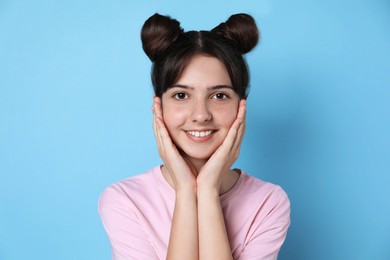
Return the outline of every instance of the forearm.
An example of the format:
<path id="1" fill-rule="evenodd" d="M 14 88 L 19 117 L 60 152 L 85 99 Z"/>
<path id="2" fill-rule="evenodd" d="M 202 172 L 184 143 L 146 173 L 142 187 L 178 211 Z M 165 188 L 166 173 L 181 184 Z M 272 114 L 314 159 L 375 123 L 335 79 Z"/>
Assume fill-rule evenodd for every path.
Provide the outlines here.
<path id="1" fill-rule="evenodd" d="M 167 258 L 169 260 L 178 259 L 182 260 L 183 259 L 198 259 L 198 225 L 197 212 L 196 189 L 190 190 L 176 191 L 176 199 L 171 230 L 168 249 Z"/>
<path id="2" fill-rule="evenodd" d="M 222 259 L 224 260 L 233 259 L 227 233 L 219 198 L 219 192 L 208 189 L 198 189 L 197 195 L 198 201 L 198 219 L 199 241 L 199 259 Z"/>

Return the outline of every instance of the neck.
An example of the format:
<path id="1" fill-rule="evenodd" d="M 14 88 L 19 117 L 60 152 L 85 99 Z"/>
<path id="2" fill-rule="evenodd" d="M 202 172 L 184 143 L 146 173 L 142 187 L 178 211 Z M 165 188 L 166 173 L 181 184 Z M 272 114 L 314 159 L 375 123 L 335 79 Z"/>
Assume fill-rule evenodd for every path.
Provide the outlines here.
<path id="1" fill-rule="evenodd" d="M 188 158 L 187 156 L 186 160 L 191 163 L 195 170 L 196 174 L 197 175 L 198 175 L 203 166 L 207 163 L 207 159 L 200 159 Z"/>
<path id="2" fill-rule="evenodd" d="M 220 195 L 225 193 L 231 189 L 237 181 L 240 174 L 238 170 L 237 171 L 233 170 L 229 170 L 226 174 L 220 188 Z M 185 156 L 182 157 L 187 161 L 187 162 L 191 164 L 192 168 L 193 168 L 194 174 L 198 175 L 203 166 L 207 163 L 207 159 L 202 160 L 200 159 L 189 158 Z M 161 167 L 163 168 L 161 169 L 165 179 L 169 183 L 172 188 L 175 188 L 174 184 L 171 177 L 169 173 L 165 167 Z"/>
<path id="3" fill-rule="evenodd" d="M 224 175 L 220 188 L 219 193 L 221 195 L 227 192 L 234 186 L 237 181 L 239 176 L 239 172 L 237 171 L 231 170 L 229 169 Z M 196 171 L 196 175 L 198 175 L 203 166 L 207 163 L 208 159 L 198 159 L 190 158 L 186 157 L 186 160 L 192 164 Z"/>

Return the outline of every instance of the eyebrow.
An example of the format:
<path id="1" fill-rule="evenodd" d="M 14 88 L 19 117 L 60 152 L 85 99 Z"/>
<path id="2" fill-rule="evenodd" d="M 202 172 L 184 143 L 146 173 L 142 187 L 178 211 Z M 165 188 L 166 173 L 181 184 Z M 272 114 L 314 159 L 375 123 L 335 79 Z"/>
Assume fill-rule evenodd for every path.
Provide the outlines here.
<path id="1" fill-rule="evenodd" d="M 233 87 L 229 85 L 225 85 L 221 84 L 223 85 L 218 85 L 207 87 L 208 90 L 215 90 L 222 89 L 226 89 L 226 88 L 234 90 L 233 89 Z M 189 86 L 180 84 L 174 84 L 171 88 L 180 88 L 194 90 L 194 87 Z"/>

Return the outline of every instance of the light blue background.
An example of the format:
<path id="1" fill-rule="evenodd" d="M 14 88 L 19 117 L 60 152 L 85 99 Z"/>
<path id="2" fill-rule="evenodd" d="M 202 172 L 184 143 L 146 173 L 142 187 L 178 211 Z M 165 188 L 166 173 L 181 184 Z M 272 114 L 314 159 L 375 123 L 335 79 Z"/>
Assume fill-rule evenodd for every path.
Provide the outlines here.
<path id="1" fill-rule="evenodd" d="M 390 30 L 390 2 L 385 0 L 323 1 L 300 0 L 222 1 L 123 1 L 44 1 L 0 0 L 0 259 L 110 259 L 110 246 L 97 212 L 97 202 L 100 192 L 111 183 L 146 170 L 160 163 L 151 126 L 152 90 L 150 80 L 150 62 L 142 51 L 139 34 L 143 22 L 156 11 L 177 18 L 185 29 L 211 29 L 233 13 L 247 12 L 255 16 L 262 33 L 262 41 L 258 48 L 247 56 L 252 75 L 251 91 L 248 103 L 248 129 L 237 166 L 258 177 L 281 185 L 288 192 L 292 205 L 292 225 L 279 259 L 335 260 L 340 259 L 390 259 Z"/>

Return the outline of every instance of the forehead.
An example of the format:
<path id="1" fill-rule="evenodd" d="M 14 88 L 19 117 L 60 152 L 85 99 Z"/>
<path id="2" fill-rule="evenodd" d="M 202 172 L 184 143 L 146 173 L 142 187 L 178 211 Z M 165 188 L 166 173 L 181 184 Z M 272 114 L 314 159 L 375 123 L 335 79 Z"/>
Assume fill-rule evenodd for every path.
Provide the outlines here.
<path id="1" fill-rule="evenodd" d="M 176 83 L 180 85 L 185 85 L 193 87 L 207 87 L 221 85 L 232 86 L 229 74 L 224 64 L 217 58 L 203 55 L 194 55 L 190 60 L 186 66 L 185 66 Z"/>

